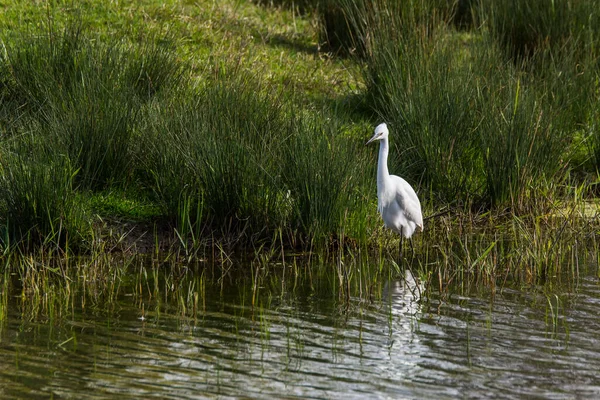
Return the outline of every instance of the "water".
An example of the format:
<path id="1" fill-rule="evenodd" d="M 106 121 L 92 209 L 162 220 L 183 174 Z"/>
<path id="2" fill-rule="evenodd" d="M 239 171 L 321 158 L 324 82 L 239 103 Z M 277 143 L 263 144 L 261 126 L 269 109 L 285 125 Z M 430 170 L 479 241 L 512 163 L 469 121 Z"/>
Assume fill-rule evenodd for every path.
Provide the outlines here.
<path id="1" fill-rule="evenodd" d="M 289 272 L 284 282 L 280 270 L 262 274 L 259 286 L 253 274 L 213 278 L 189 272 L 177 284 L 188 289 L 169 292 L 175 281 L 124 279 L 112 300 L 88 288 L 75 290 L 52 307 L 22 299 L 19 288 L 4 289 L 4 315 L 0 336 L 0 398 L 74 398 L 78 399 L 135 398 L 187 399 L 208 398 L 329 398 L 333 399 L 400 398 L 598 398 L 600 390 L 600 285 L 593 271 L 568 284 L 539 287 L 507 288 L 499 291 L 427 288 L 408 274 L 406 278 L 382 284 L 376 295 L 346 296 L 338 291 L 335 273 L 297 279 Z"/>

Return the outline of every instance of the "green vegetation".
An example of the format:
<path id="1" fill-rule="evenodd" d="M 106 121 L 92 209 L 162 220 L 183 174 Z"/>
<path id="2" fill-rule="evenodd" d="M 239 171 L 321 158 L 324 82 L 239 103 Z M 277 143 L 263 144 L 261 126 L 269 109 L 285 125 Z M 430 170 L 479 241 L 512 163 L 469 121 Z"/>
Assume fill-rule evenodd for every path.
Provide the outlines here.
<path id="1" fill-rule="evenodd" d="M 568 256 L 567 246 L 584 225 L 591 233 L 598 230 L 584 204 L 592 204 L 600 168 L 598 37 L 598 13 L 591 2 L 536 2 L 535 7 L 473 2 L 424 1 L 254 2 L 244 1 L 156 2 L 149 0 L 128 6 L 90 0 L 76 7 L 51 3 L 42 8 L 17 2 L 1 2 L 0 109 L 0 217 L 3 250 L 50 248 L 77 254 L 103 249 L 107 224 L 144 224 L 155 245 L 165 240 L 189 254 L 224 243 L 248 249 L 279 247 L 300 250 L 386 247 L 390 235 L 382 230 L 376 209 L 375 150 L 362 146 L 376 122 L 388 121 L 392 132 L 390 170 L 405 177 L 418 190 L 426 216 L 449 209 L 444 217 L 427 220 L 425 233 L 414 241 L 417 260 L 461 260 L 481 271 L 495 271 L 496 264 L 486 264 L 487 258 L 507 260 L 508 270 L 518 270 L 523 251 L 537 261 L 533 275 L 546 276 Z M 546 233 L 557 239 L 549 243 L 538 236 Z"/>
<path id="2" fill-rule="evenodd" d="M 495 2 L 482 8 L 482 17 L 489 20 L 489 28 L 494 38 L 504 50 L 507 56 L 518 62 L 523 62 L 544 52 L 550 52 L 557 56 L 566 49 L 576 49 L 581 57 L 596 56 L 598 42 L 600 33 L 597 26 L 600 21 L 600 14 L 597 9 L 597 4 L 592 0 L 574 1 L 565 0 L 555 1 L 536 0 L 525 3 L 514 0 L 503 2 Z"/>
<path id="3" fill-rule="evenodd" d="M 502 46 L 513 46 L 501 40 L 495 40 L 497 28 L 490 29 L 486 24 L 468 34 L 457 33 L 430 2 L 398 2 L 374 1 L 358 12 L 353 1 L 346 4 L 354 24 L 365 30 L 366 65 L 364 75 L 369 97 L 377 112 L 403 134 L 404 142 L 396 155 L 394 170 L 401 170 L 413 181 L 419 181 L 443 203 L 455 201 L 503 208 L 508 206 L 518 211 L 540 203 L 540 193 L 547 193 L 549 186 L 568 179 L 574 150 L 581 139 L 580 127 L 589 125 L 588 115 L 595 110 L 598 97 L 598 81 L 595 69 L 581 66 L 574 47 L 570 52 L 563 48 L 560 60 L 541 50 L 531 54 L 532 60 L 521 60 L 518 66 L 503 56 Z M 480 10 L 481 14 L 492 13 L 487 18 L 503 28 L 507 23 L 498 20 L 496 8 Z M 590 48 L 585 56 L 586 60 L 598 59 Z M 590 132 L 589 140 L 594 141 L 595 133 Z M 583 68 L 576 75 L 575 68 Z"/>
<path id="4" fill-rule="evenodd" d="M 534 1 L 531 8 L 517 2 L 394 0 L 228 0 L 109 2 L 30 2 L 0 0 L 0 338 L 7 344 L 8 380 L 18 388 L 38 386 L 37 371 L 21 386 L 22 375 L 41 368 L 50 379 L 38 393 L 64 395 L 59 374 L 73 381 L 68 369 L 56 369 L 58 351 L 80 371 L 84 390 L 97 377 L 109 395 L 123 390 L 104 384 L 123 355 L 136 369 L 144 360 L 131 343 L 154 341 L 157 349 L 186 335 L 191 368 L 181 367 L 181 346 L 174 346 L 173 366 L 197 376 L 208 339 L 227 350 L 224 354 L 235 366 L 250 347 L 273 343 L 274 370 L 292 368 L 290 350 L 305 360 L 323 361 L 306 352 L 301 325 L 311 325 L 337 345 L 352 339 L 352 352 L 362 366 L 370 330 L 382 338 L 382 349 L 388 359 L 393 329 L 419 334 L 419 324 L 437 324 L 448 301 L 452 330 L 467 341 L 467 360 L 478 335 L 488 335 L 497 316 L 514 323 L 495 309 L 532 302 L 535 315 L 546 315 L 547 339 L 564 331 L 568 345 L 570 311 L 596 294 L 591 284 L 600 264 L 599 176 L 600 172 L 600 80 L 597 11 L 589 1 Z M 376 124 L 387 121 L 391 132 L 390 170 L 414 186 L 423 204 L 425 229 L 399 248 L 399 237 L 382 226 L 376 199 L 377 146 L 363 146 Z M 205 374 L 217 377 L 229 367 L 210 354 Z M 271 360 L 264 351 L 250 355 L 250 370 Z M 150 370 L 138 369 L 144 380 L 160 372 L 153 353 Z M 464 332 L 457 330 L 454 312 L 464 316 Z M 224 329 L 212 329 L 216 320 L 222 320 Z M 394 294 L 398 281 L 408 286 Z M 516 296 L 525 300 L 499 302 Z M 134 381 L 132 393 L 142 393 Z"/>

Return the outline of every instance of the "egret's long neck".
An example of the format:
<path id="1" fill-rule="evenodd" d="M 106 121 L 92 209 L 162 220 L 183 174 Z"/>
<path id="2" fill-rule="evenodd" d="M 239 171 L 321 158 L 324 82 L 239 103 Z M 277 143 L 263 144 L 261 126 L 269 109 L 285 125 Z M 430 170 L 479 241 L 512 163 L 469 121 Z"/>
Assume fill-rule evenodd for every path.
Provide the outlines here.
<path id="1" fill-rule="evenodd" d="M 379 157 L 378 161 L 377 182 L 379 187 L 383 182 L 389 178 L 389 173 L 387 163 L 389 148 L 388 138 L 386 137 L 380 141 Z"/>

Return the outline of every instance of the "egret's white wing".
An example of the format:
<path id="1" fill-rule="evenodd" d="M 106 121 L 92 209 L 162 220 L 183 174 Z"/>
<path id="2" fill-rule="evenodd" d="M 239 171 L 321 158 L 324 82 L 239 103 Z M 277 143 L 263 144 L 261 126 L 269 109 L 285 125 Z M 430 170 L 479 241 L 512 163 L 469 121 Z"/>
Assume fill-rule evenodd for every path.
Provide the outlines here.
<path id="1" fill-rule="evenodd" d="M 423 230 L 423 221 L 420 202 L 416 193 L 412 187 L 403 179 L 397 176 L 393 175 L 391 177 L 394 182 L 394 186 L 397 188 L 396 199 L 407 220 L 413 222 Z"/>

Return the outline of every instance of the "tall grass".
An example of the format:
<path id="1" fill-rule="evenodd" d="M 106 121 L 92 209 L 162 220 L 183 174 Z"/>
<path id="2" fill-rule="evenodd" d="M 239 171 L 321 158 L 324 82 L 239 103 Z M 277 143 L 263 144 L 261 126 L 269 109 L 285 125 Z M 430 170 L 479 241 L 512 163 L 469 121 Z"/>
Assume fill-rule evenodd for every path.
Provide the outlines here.
<path id="1" fill-rule="evenodd" d="M 542 92 L 547 94 L 552 108 L 556 111 L 553 126 L 561 125 L 559 129 L 564 131 L 579 132 L 574 140 L 587 140 L 590 145 L 590 154 L 598 170 L 598 150 L 596 128 L 597 115 L 596 110 L 600 99 L 598 88 L 598 61 L 600 57 L 600 14 L 596 2 L 588 0 L 580 1 L 563 0 L 557 1 L 536 0 L 531 2 L 512 1 L 480 3 L 480 11 L 486 23 L 487 31 L 503 51 L 504 55 L 520 68 L 534 76 L 534 85 L 544 87 Z"/>
<path id="2" fill-rule="evenodd" d="M 589 136 L 589 149 L 594 161 L 597 175 L 600 175 L 600 111 L 598 107 L 597 107 L 600 102 L 600 95 L 599 98 L 594 99 L 593 104 L 590 108 L 590 112 L 586 128 L 586 132 Z M 600 82 L 600 77 L 598 77 L 596 82 Z"/>
<path id="3" fill-rule="evenodd" d="M 250 243 L 265 240 L 277 240 L 304 247 L 350 239 L 366 243 L 375 223 L 375 152 L 361 146 L 368 133 L 355 131 L 336 110 L 308 109 L 298 106 L 290 95 L 277 91 L 255 77 L 234 68 L 230 74 L 195 75 L 171 45 L 172 41 L 151 37 L 139 46 L 115 39 L 100 42 L 78 23 L 63 28 L 9 36 L 0 59 L 0 129 L 2 133 L 2 219 L 9 228 L 6 236 L 18 240 L 34 230 L 37 237 L 52 236 L 56 226 L 86 230 L 78 215 L 77 194 L 90 190 L 101 191 L 118 185 L 121 190 L 150 195 L 161 207 L 161 218 L 174 226 L 183 242 L 215 236 L 233 238 Z M 360 49 L 360 61 L 365 63 L 366 102 L 392 129 L 391 171 L 404 176 L 417 187 L 424 204 L 509 207 L 521 211 L 541 204 L 539 197 L 561 183 L 570 167 L 570 150 L 583 140 L 600 160 L 597 120 L 598 83 L 595 29 L 579 17 L 565 25 L 566 32 L 543 34 L 525 63 L 505 55 L 506 44 L 500 36 L 500 10 L 490 14 L 469 34 L 458 33 L 452 20 L 454 5 L 444 1 L 394 1 L 344 2 L 319 2 L 319 7 L 330 7 L 343 26 L 332 30 Z M 555 37 L 557 45 L 543 44 Z"/>
<path id="4" fill-rule="evenodd" d="M 443 21 L 433 13 L 429 15 L 424 3 L 416 2 L 413 8 L 405 3 L 375 1 L 370 6 L 359 9 L 348 3 L 357 19 L 355 25 L 368 20 L 362 40 L 367 51 L 365 75 L 370 102 L 381 118 L 391 123 L 394 134 L 392 144 L 395 148 L 392 169 L 407 176 L 411 182 L 422 182 L 440 201 L 445 202 L 458 198 L 465 199 L 475 195 L 480 188 L 482 178 L 477 172 L 482 164 L 477 149 L 478 143 L 475 129 L 480 120 L 476 110 L 477 88 L 473 83 L 475 79 L 474 73 L 463 60 L 465 56 L 453 50 L 453 46 L 444 39 L 445 35 Z"/>
<path id="5" fill-rule="evenodd" d="M 373 204 L 368 200 L 374 197 L 368 195 L 369 182 L 374 182 L 374 162 L 366 157 L 362 142 L 342 134 L 344 128 L 334 114 L 329 118 L 324 120 L 310 116 L 298 116 L 290 120 L 292 135 L 285 140 L 285 148 L 280 160 L 282 167 L 283 183 L 291 200 L 292 216 L 291 226 L 308 237 L 329 243 L 332 239 L 341 240 L 345 234 L 352 239 L 365 242 L 366 234 L 365 223 L 369 214 L 369 207 L 374 211 Z"/>
<path id="6" fill-rule="evenodd" d="M 506 86 L 493 92 L 482 103 L 490 106 L 487 111 L 491 114 L 482 120 L 479 130 L 486 182 L 486 196 L 493 205 L 510 205 L 516 210 L 525 210 L 535 198 L 537 208 L 545 203 L 538 197 L 536 189 L 541 189 L 540 193 L 551 181 L 560 181 L 561 177 L 557 174 L 565 168 L 565 162 L 561 162 L 567 143 L 563 132 L 559 130 L 560 126 L 552 126 L 556 117 L 534 90 L 528 88 L 518 80 L 509 81 Z"/>
<path id="7" fill-rule="evenodd" d="M 378 35 L 386 35 L 388 29 L 392 31 L 401 29 L 403 34 L 411 34 L 411 30 L 432 26 L 441 21 L 461 27 L 471 25 L 471 0 L 425 0 L 395 1 L 381 1 L 319 0 L 316 9 L 318 13 L 320 23 L 321 41 L 327 43 L 329 50 L 343 55 L 352 54 L 362 57 L 367 51 L 371 51 L 375 43 L 371 41 L 373 32 L 379 31 Z M 379 25 L 384 20 L 392 26 Z"/>
<path id="8" fill-rule="evenodd" d="M 125 48 L 127 57 L 124 64 L 120 69 L 122 76 L 123 86 L 133 91 L 137 98 L 143 102 L 152 99 L 155 95 L 186 85 L 186 81 L 189 77 L 190 64 L 176 53 L 177 39 L 169 36 L 149 35 L 138 45 Z"/>
<path id="9" fill-rule="evenodd" d="M 67 171 L 68 180 L 68 196 L 48 191 L 46 202 L 70 201 L 75 191 L 134 185 L 136 192 L 150 191 L 183 242 L 216 235 L 248 242 L 278 236 L 292 242 L 328 241 L 349 234 L 366 238 L 363 215 L 371 197 L 363 195 L 366 172 L 359 166 L 365 160 L 356 147 L 357 143 L 344 135 L 335 112 L 311 113 L 298 110 L 291 97 L 277 92 L 247 74 L 234 72 L 199 78 L 197 87 L 192 84 L 187 63 L 178 58 L 171 47 L 162 47 L 153 41 L 136 46 L 115 42 L 98 43 L 78 24 L 58 32 L 52 31 L 12 39 L 2 60 L 2 99 L 13 111 L 22 113 L 24 123 L 16 125 L 6 112 L 3 121 L 7 134 L 16 144 L 22 140 L 22 132 L 27 131 L 33 142 L 56 156 L 52 158 L 33 156 L 31 166 L 51 165 L 41 182 L 49 185 L 51 174 Z M 7 164 L 3 175 L 7 182 L 19 182 L 26 186 L 7 186 L 4 198 L 15 209 L 20 199 L 24 207 L 37 207 L 41 202 L 25 190 L 39 190 L 29 172 L 21 171 L 20 178 L 12 177 L 18 170 Z M 9 219 L 25 230 L 36 224 L 42 233 L 50 228 L 39 224 L 40 211 L 31 212 L 33 220 L 27 219 L 28 212 L 14 212 Z M 53 226 L 65 205 L 43 206 L 51 210 L 48 224 Z M 18 149 L 15 160 L 23 156 Z"/>
<path id="10" fill-rule="evenodd" d="M 245 233 L 250 240 L 273 237 L 274 232 L 285 232 L 288 237 L 325 239 L 337 236 L 353 207 L 357 184 L 362 181 L 363 172 L 358 168 L 355 146 L 346 138 L 339 137 L 335 114 L 327 121 L 318 117 L 295 113 L 293 104 L 280 94 L 271 93 L 253 78 L 243 75 L 207 83 L 205 87 L 182 96 L 183 101 L 175 101 L 166 108 L 150 110 L 148 133 L 140 150 L 146 162 L 147 178 L 166 215 L 176 222 L 178 230 L 197 234 L 216 230 L 227 235 Z"/>
<path id="11" fill-rule="evenodd" d="M 152 174 L 150 185 L 163 206 L 166 214 L 194 227 L 199 223 L 222 227 L 226 232 L 230 227 L 236 231 L 248 223 L 254 230 L 280 224 L 283 198 L 279 192 L 278 181 L 279 177 L 273 167 L 275 152 L 285 134 L 281 108 L 274 103 L 270 103 L 266 92 L 256 91 L 241 77 L 228 82 L 210 83 L 204 88 L 197 91 L 181 92 L 183 98 L 149 110 L 151 123 L 144 144 L 145 168 Z M 193 214 L 201 217 L 198 222 Z"/>
<path id="12" fill-rule="evenodd" d="M 475 78 L 473 73 L 467 68 L 456 67 L 454 57 L 449 51 L 435 49 L 430 51 L 421 45 L 398 48 L 390 44 L 389 51 L 377 55 L 377 69 L 371 76 L 370 97 L 382 119 L 390 121 L 394 132 L 393 142 L 394 150 L 394 169 L 405 174 L 414 182 L 422 182 L 431 191 L 435 193 L 438 201 L 447 202 L 457 198 L 466 199 L 476 194 L 481 185 L 480 164 L 476 127 L 480 119 L 476 109 L 477 87 L 472 84 Z"/>
<path id="13" fill-rule="evenodd" d="M 45 124 L 40 133 L 48 136 L 57 145 L 57 150 L 65 152 L 80 171 L 77 181 L 83 188 L 100 189 L 114 183 L 118 183 L 124 180 L 131 169 L 132 157 L 130 149 L 137 106 L 131 102 L 127 94 L 117 90 L 107 90 L 101 79 L 92 77 L 89 81 L 73 90 L 58 103 L 46 106 L 42 112 Z"/>
<path id="14" fill-rule="evenodd" d="M 77 22 L 60 29 L 51 27 L 46 31 L 27 31 L 7 37 L 0 62 L 0 101 L 2 105 L 0 125 L 3 134 L 2 181 L 2 219 L 7 227 L 7 237 L 14 242 L 29 238 L 36 242 L 56 236 L 56 242 L 64 245 L 67 232 L 71 238 L 87 236 L 91 221 L 85 222 L 75 196 L 76 190 L 101 189 L 114 185 L 122 185 L 131 178 L 135 169 L 132 147 L 142 109 L 155 95 L 179 83 L 185 68 L 170 48 L 164 48 L 153 42 L 141 48 L 114 40 L 99 42 Z"/>
<path id="15" fill-rule="evenodd" d="M 546 51 L 555 52 L 565 47 L 574 47 L 583 55 L 592 51 L 597 53 L 600 36 L 599 26 L 600 16 L 596 2 L 592 0 L 575 1 L 571 0 L 538 0 L 523 2 L 515 0 L 498 2 L 481 2 L 480 9 L 489 24 L 489 30 L 508 56 L 516 61 L 525 61 L 535 54 Z"/>
<path id="16" fill-rule="evenodd" d="M 87 235 L 89 229 L 81 209 L 75 200 L 75 193 L 73 189 L 73 182 L 77 171 L 70 163 L 67 157 L 54 153 L 53 148 L 37 141 L 35 138 L 23 138 L 17 142 L 11 141 L 3 143 L 0 154 L 0 220 L 3 226 L 2 245 L 5 249 L 13 245 L 29 247 L 30 245 L 53 244 L 64 248 L 68 244 L 73 247 L 80 245 Z"/>
<path id="17" fill-rule="evenodd" d="M 425 7 L 419 2 L 400 3 L 378 0 L 361 9 L 349 2 L 344 5 L 354 13 L 354 24 L 366 27 L 362 37 L 367 53 L 364 77 L 368 86 L 368 95 L 375 111 L 397 131 L 394 167 L 414 182 L 420 182 L 426 193 L 443 203 L 483 204 L 524 209 L 526 204 L 539 205 L 537 193 L 562 180 L 568 168 L 569 153 L 576 131 L 585 125 L 588 113 L 582 93 L 590 93 L 592 70 L 590 62 L 586 63 L 584 76 L 578 52 L 563 50 L 562 58 L 554 59 L 549 52 L 535 54 L 536 63 L 544 67 L 541 72 L 522 69 L 502 56 L 502 43 L 497 43 L 493 28 L 482 25 L 475 36 L 462 38 L 435 7 Z M 573 77 L 568 84 L 561 83 L 565 77 Z"/>
<path id="18" fill-rule="evenodd" d="M 38 32 L 13 39 L 8 44 L 3 62 L 5 98 L 16 109 L 26 109 L 29 113 L 28 117 L 39 122 L 39 135 L 45 136 L 57 146 L 57 151 L 65 153 L 79 170 L 77 177 L 78 184 L 90 189 L 100 189 L 114 182 L 121 182 L 132 171 L 130 145 L 140 106 L 164 87 L 174 86 L 178 83 L 183 71 L 182 63 L 178 63 L 173 52 L 150 42 L 141 48 L 121 43 L 117 40 L 98 42 L 76 22 L 60 30 L 52 28 L 47 32 Z"/>

